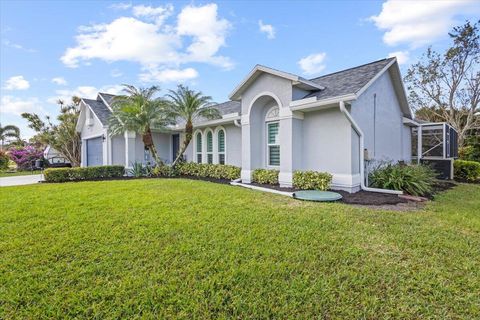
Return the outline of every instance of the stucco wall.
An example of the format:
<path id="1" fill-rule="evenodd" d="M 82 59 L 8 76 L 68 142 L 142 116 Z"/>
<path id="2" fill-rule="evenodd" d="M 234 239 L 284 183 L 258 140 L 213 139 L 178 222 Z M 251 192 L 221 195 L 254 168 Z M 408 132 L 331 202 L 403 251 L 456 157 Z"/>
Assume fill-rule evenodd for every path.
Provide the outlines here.
<path id="1" fill-rule="evenodd" d="M 332 108 L 324 110 L 306 113 L 303 122 L 303 128 L 302 132 L 303 136 L 302 157 L 302 170 L 312 170 L 326 172 L 333 174 L 351 174 L 352 168 L 351 127 L 348 121 L 338 108 Z"/>
<path id="2" fill-rule="evenodd" d="M 364 134 L 364 145 L 371 159 L 379 160 L 396 161 L 404 159 L 404 145 L 409 145 L 409 136 L 404 132 L 402 120 L 403 116 L 392 83 L 389 73 L 385 73 L 366 90 L 357 100 L 352 103 L 351 112 L 352 116 L 361 128 Z M 374 108 L 374 96 L 376 93 L 376 108 Z"/>
<path id="3" fill-rule="evenodd" d="M 81 132 L 81 135 L 82 139 L 90 138 L 95 136 L 99 136 L 103 134 L 104 133 L 104 129 L 102 125 L 98 119 L 94 116 L 93 121 L 91 125 L 87 125 L 87 121 L 84 120 L 88 117 L 88 113 L 91 111 L 87 108 L 86 108 L 82 110 L 84 112 L 83 116 L 81 120 L 83 120 L 83 124 Z"/>

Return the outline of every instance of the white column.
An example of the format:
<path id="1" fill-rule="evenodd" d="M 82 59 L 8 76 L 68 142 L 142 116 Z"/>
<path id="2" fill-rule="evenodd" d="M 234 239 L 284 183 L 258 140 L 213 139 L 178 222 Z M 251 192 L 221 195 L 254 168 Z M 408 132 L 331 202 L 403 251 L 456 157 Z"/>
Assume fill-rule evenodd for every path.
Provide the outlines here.
<path id="1" fill-rule="evenodd" d="M 131 168 L 133 163 L 135 162 L 135 150 L 136 136 L 135 132 L 128 131 L 124 133 L 125 141 L 125 167 L 127 168 Z"/>
<path id="2" fill-rule="evenodd" d="M 102 163 L 103 165 L 107 165 L 111 164 L 109 162 L 109 137 L 107 131 L 108 130 L 104 130 L 102 138 Z"/>
<path id="3" fill-rule="evenodd" d="M 251 183 L 251 157 L 250 134 L 250 124 L 248 115 L 243 115 L 241 120 L 242 128 L 241 132 L 242 140 L 242 153 L 241 178 L 243 183 Z"/>
<path id="4" fill-rule="evenodd" d="M 422 157 L 422 126 L 420 125 L 417 130 L 417 163 L 419 164 Z"/>
<path id="5" fill-rule="evenodd" d="M 281 187 L 292 187 L 293 169 L 293 128 L 292 117 L 287 118 L 281 118 L 279 122 L 279 126 L 280 152 L 280 164 L 279 183 Z"/>
<path id="6" fill-rule="evenodd" d="M 86 167 L 87 165 L 87 141 L 86 139 L 82 139 L 81 142 L 81 167 Z"/>

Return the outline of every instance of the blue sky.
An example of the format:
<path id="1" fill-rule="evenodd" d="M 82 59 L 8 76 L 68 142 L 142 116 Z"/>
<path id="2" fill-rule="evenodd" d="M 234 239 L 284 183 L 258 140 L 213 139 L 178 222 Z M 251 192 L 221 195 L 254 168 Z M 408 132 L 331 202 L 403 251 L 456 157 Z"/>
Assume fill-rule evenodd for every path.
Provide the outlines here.
<path id="1" fill-rule="evenodd" d="M 66 99 L 74 94 L 93 99 L 98 91 L 119 93 L 122 82 L 139 86 L 159 85 L 164 93 L 181 82 L 210 96 L 217 102 L 228 100 L 228 95 L 257 63 L 310 78 L 384 58 L 393 54 L 397 56 L 404 71 L 431 45 L 440 51 L 448 45 L 448 31 L 454 26 L 480 15 L 480 5 L 474 1 L 327 1 L 255 2 L 251 1 L 183 2 L 144 1 L 124 2 L 102 1 L 16 1 L 1 0 L 0 5 L 0 86 L 1 90 L 0 121 L 2 125 L 14 124 L 20 127 L 25 138 L 33 134 L 19 114 L 23 112 L 35 112 L 54 117 L 59 109 L 54 102 L 59 98 Z"/>

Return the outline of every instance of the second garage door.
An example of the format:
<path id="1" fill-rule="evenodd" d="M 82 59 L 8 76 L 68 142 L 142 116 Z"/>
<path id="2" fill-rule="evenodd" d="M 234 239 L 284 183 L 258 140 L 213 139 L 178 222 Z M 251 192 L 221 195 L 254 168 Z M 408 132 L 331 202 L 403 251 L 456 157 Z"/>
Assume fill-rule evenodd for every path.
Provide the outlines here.
<path id="1" fill-rule="evenodd" d="M 99 138 L 95 138 L 86 140 L 87 144 L 87 166 L 98 166 L 103 164 L 103 141 L 102 137 L 97 137 Z"/>

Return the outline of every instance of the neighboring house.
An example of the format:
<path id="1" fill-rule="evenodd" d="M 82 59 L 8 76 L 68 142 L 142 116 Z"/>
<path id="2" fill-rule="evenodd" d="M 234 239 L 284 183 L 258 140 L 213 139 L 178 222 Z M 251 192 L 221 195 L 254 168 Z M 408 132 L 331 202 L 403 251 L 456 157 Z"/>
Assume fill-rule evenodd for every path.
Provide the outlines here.
<path id="1" fill-rule="evenodd" d="M 407 100 L 396 58 L 389 58 L 308 80 L 296 75 L 257 65 L 230 95 L 230 101 L 216 105 L 222 115 L 221 119 L 194 123 L 194 135 L 185 155 L 187 161 L 232 164 L 242 168 L 241 177 L 243 182 L 250 183 L 252 171 L 258 168 L 279 169 L 279 181 L 282 186 L 292 186 L 292 175 L 295 170 L 310 170 L 328 172 L 333 175 L 332 188 L 354 192 L 359 190 L 363 176 L 364 158 L 371 159 L 411 162 L 412 156 L 411 128 L 418 125 L 413 119 Z M 129 167 L 135 162 L 151 162 L 149 153 L 145 150 L 140 136 L 132 132 L 114 136 L 109 136 L 107 120 L 111 113 L 112 95 L 99 93 L 96 100 L 82 99 L 80 117 L 77 127 L 82 137 L 82 166 L 120 164 Z M 176 126 L 168 132 L 154 132 L 154 141 L 161 158 L 167 163 L 172 162 L 183 139 L 182 126 Z"/>
<path id="2" fill-rule="evenodd" d="M 50 165 L 67 165 L 71 163 L 66 159 L 64 155 L 49 145 L 48 144 L 46 148 L 45 148 L 43 153 L 45 160 L 47 160 Z"/>

